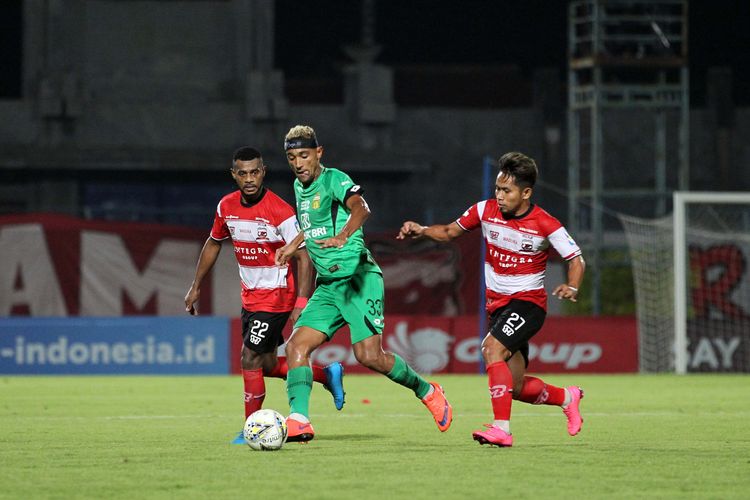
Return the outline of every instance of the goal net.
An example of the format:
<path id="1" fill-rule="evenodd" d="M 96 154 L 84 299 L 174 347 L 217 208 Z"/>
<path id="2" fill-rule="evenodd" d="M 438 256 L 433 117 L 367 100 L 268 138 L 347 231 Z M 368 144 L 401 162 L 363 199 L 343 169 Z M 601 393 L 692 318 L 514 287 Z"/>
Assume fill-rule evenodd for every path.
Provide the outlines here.
<path id="1" fill-rule="evenodd" d="M 702 372 L 707 371 L 750 372 L 750 193 L 720 193 L 676 192 L 674 196 L 674 210 L 672 216 L 651 220 L 620 215 L 630 250 L 635 286 L 639 336 L 640 370 L 648 372 Z"/>

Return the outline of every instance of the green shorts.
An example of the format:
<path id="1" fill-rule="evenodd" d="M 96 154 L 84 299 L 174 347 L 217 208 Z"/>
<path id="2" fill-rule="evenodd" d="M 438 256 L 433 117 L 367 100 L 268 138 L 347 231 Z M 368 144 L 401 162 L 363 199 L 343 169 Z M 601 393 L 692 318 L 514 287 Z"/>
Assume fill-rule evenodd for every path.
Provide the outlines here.
<path id="1" fill-rule="evenodd" d="M 351 343 L 354 344 L 371 336 L 382 334 L 384 323 L 383 309 L 384 303 L 384 283 L 381 273 L 370 271 L 359 270 L 351 278 L 319 283 L 308 303 L 295 324 L 295 328 L 306 326 L 321 332 L 331 339 L 337 330 L 348 323 L 350 330 Z"/>

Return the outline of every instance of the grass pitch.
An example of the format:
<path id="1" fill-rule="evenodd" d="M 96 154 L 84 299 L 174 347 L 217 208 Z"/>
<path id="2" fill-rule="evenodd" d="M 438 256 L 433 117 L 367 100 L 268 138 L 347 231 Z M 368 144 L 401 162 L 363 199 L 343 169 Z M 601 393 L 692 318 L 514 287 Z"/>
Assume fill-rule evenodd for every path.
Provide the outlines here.
<path id="1" fill-rule="evenodd" d="M 0 377 L 0 498 L 302 498 L 306 499 L 355 498 L 434 498 L 749 498 L 750 487 L 750 377 L 730 375 L 694 376 L 543 376 L 550 384 L 579 384 L 586 390 L 581 409 L 585 420 L 581 435 L 569 438 L 560 408 L 513 403 L 514 447 L 504 449 L 477 445 L 470 432 L 491 419 L 485 376 L 437 376 L 454 407 L 454 426 L 441 435 L 424 406 L 408 391 L 379 376 L 346 376 L 347 404 L 342 412 L 336 412 L 328 393 L 316 384 L 310 409 L 317 436 L 310 444 L 289 443 L 279 452 L 258 452 L 228 443 L 242 426 L 241 378 L 232 377 Z M 288 413 L 283 381 L 269 380 L 265 407 Z"/>

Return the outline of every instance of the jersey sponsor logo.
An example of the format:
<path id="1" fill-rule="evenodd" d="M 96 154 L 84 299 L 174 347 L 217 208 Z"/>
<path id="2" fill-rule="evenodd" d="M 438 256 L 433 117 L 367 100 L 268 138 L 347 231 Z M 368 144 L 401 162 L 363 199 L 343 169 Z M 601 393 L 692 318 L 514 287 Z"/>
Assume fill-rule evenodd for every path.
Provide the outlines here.
<path id="1" fill-rule="evenodd" d="M 231 237 L 234 239 L 235 233 L 235 227 L 233 226 L 228 226 L 230 233 Z"/>
<path id="2" fill-rule="evenodd" d="M 302 200 L 300 204 L 300 210 L 303 211 L 308 211 L 310 207 L 310 201 L 308 200 Z"/>
<path id="3" fill-rule="evenodd" d="M 316 193 L 313 198 L 311 206 L 313 210 L 316 210 L 320 208 L 321 200 L 320 194 Z"/>
<path id="4" fill-rule="evenodd" d="M 238 219 L 241 217 L 234 215 L 228 215 L 224 218 L 229 219 Z"/>
<path id="5" fill-rule="evenodd" d="M 489 222 L 493 222 L 498 223 L 507 224 L 507 220 L 506 222 L 504 219 L 493 217 L 491 217 L 486 220 Z"/>
<path id="6" fill-rule="evenodd" d="M 318 238 L 326 235 L 327 231 L 327 229 L 323 227 L 317 227 L 319 228 L 314 228 L 309 230 L 305 230 L 304 233 L 304 237 L 307 238 Z"/>
<path id="7" fill-rule="evenodd" d="M 533 258 L 529 256 L 517 256 L 510 254 L 502 253 L 496 249 L 489 247 L 489 253 L 492 258 L 496 260 L 498 264 L 503 265 L 503 267 L 508 267 L 519 264 L 526 264 L 534 262 Z"/>
<path id="8" fill-rule="evenodd" d="M 340 268 L 341 267 L 337 264 L 334 265 L 328 268 L 328 271 L 332 273 L 333 273 L 339 270 Z"/>
<path id="9" fill-rule="evenodd" d="M 245 255 L 270 255 L 270 251 L 263 247 L 235 247 L 235 253 Z"/>
<path id="10" fill-rule="evenodd" d="M 533 241 L 530 239 L 522 239 L 521 244 L 521 250 L 524 251 L 532 251 L 533 249 Z"/>
<path id="11" fill-rule="evenodd" d="M 267 229 L 264 225 L 258 228 L 257 237 L 257 239 L 260 240 L 268 239 Z"/>
<path id="12" fill-rule="evenodd" d="M 348 190 L 352 193 L 356 193 L 361 190 L 361 186 L 359 185 L 354 185 Z"/>
<path id="13" fill-rule="evenodd" d="M 342 181 L 340 185 L 342 186 L 346 186 L 346 185 L 351 183 L 351 181 L 349 180 L 344 180 L 346 181 Z"/>
<path id="14" fill-rule="evenodd" d="M 537 234 L 540 232 L 538 231 L 533 229 L 522 227 L 518 227 L 519 231 L 530 232 L 528 233 Z"/>

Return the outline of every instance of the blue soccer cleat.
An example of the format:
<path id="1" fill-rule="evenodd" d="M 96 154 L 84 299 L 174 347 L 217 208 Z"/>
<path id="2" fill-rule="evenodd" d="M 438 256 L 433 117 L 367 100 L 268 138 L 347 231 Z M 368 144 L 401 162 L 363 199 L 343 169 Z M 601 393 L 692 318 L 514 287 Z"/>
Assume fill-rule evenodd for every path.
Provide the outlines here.
<path id="1" fill-rule="evenodd" d="M 243 431 L 240 431 L 236 437 L 231 441 L 231 444 L 236 445 L 242 445 L 246 444 L 244 437 Z"/>
<path id="2" fill-rule="evenodd" d="M 339 362 L 334 362 L 324 368 L 324 371 L 327 377 L 326 389 L 332 394 L 336 409 L 340 411 L 343 407 L 345 403 L 345 393 L 343 385 L 344 366 Z"/>

